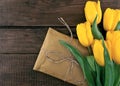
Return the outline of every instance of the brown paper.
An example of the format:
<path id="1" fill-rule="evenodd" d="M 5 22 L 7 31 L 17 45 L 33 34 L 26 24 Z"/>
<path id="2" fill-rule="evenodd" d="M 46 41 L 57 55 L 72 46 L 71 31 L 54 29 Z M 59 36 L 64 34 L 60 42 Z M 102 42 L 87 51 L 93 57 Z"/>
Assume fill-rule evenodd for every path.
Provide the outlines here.
<path id="1" fill-rule="evenodd" d="M 39 71 L 50 75 L 60 79 L 68 82 L 78 86 L 87 86 L 87 84 L 84 78 L 82 71 L 80 67 L 75 59 L 67 49 L 59 43 L 59 40 L 63 40 L 68 42 L 70 41 L 70 37 L 68 37 L 68 36 L 58 32 L 50 28 L 49 29 L 48 31 L 45 39 L 40 52 L 37 59 L 33 69 L 37 71 Z M 78 41 L 79 40 L 73 39 L 71 44 L 77 48 L 78 48 L 80 52 L 84 55 L 88 55 L 88 53 L 87 49 L 82 46 Z"/>

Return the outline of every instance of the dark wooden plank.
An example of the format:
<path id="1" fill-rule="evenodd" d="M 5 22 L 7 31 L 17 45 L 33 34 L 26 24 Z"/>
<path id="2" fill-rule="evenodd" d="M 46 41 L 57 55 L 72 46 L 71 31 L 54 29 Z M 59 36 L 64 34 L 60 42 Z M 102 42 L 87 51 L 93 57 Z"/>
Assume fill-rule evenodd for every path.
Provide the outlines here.
<path id="1" fill-rule="evenodd" d="M 28 29 L 20 29 L 22 30 L 18 29 L 9 29 L 11 30 L 5 29 L 0 29 L 0 53 L 38 53 L 41 46 L 45 37 L 47 30 L 48 29 L 41 29 L 43 30 L 39 29 L 34 29 L 36 30 Z"/>
<path id="2" fill-rule="evenodd" d="M 72 85 L 62 81 L 55 78 L 42 73 L 38 72 L 32 70 L 34 64 L 37 57 L 37 54 L 0 54 L 0 85 L 3 86 L 74 86 Z"/>
<path id="3" fill-rule="evenodd" d="M 48 28 L 43 27 L 31 29 L 27 28 L 22 29 L 24 28 L 22 27 L 23 28 L 17 27 L 19 28 L 10 29 L 12 28 L 8 29 L 4 29 L 6 28 L 0 29 L 0 53 L 2 54 L 13 53 L 11 54 L 16 53 L 20 53 L 18 54 L 23 53 L 21 54 L 25 53 L 23 54 L 32 53 L 39 53 L 39 51 L 41 47 L 47 32 Z M 69 33 L 66 28 L 57 28 L 54 30 L 57 30 L 65 34 L 68 34 L 69 36 Z M 76 29 L 72 28 L 73 32 L 75 32 L 75 30 Z"/>
<path id="4" fill-rule="evenodd" d="M 0 25 L 3 26 L 37 26 L 59 26 L 63 25 L 57 20 L 57 17 L 63 17 L 69 24 L 69 25 L 73 26 L 80 22 L 86 21 L 85 20 L 84 13 L 83 8 L 84 10 L 84 5 L 87 0 L 0 0 Z M 107 7 L 116 8 L 120 8 L 120 0 L 101 0 L 102 8 L 103 8 L 103 12 Z"/>

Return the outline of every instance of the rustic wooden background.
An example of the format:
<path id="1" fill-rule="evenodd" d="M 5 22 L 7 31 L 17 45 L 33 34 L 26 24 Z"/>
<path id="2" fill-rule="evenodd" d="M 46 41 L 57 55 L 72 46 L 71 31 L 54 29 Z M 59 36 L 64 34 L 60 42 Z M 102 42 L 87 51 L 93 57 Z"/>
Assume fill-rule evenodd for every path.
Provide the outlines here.
<path id="1" fill-rule="evenodd" d="M 50 26 L 63 33 L 69 35 L 69 34 L 66 29 L 57 19 L 59 17 L 63 17 L 66 21 L 71 27 L 74 34 L 75 34 L 75 25 L 80 22 L 84 22 L 85 21 L 84 12 L 84 8 L 85 2 L 88 0 L 0 0 L 0 86 L 74 86 L 70 84 L 57 79 L 42 73 L 33 71 L 32 69 L 35 62 L 40 49 L 48 29 Z M 115 8 L 120 8 L 120 0 L 101 0 L 101 3 L 103 11 L 108 7 Z"/>

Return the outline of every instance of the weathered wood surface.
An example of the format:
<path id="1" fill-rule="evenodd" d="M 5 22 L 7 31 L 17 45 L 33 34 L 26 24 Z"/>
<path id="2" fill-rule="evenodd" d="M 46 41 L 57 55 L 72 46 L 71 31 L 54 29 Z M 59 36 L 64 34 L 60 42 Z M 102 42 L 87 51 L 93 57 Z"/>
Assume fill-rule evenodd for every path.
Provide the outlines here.
<path id="1" fill-rule="evenodd" d="M 74 86 L 72 85 L 67 83 L 52 77 L 42 73 L 34 71 L 32 69 L 37 56 L 37 54 L 0 54 L 0 85 L 3 86 Z"/>
<path id="2" fill-rule="evenodd" d="M 42 27 L 44 28 L 38 28 L 40 27 L 32 29 L 28 28 L 23 29 L 23 27 L 22 27 L 18 29 L 13 28 L 15 29 L 2 29 L 1 27 L 0 32 L 0 54 L 5 54 L 9 53 L 8 54 L 10 53 L 15 54 L 13 53 L 17 54 L 15 53 L 24 54 L 31 53 L 35 54 L 38 53 L 43 42 L 46 35 L 48 28 L 46 27 L 47 28 Z M 57 28 L 55 29 L 65 34 L 68 34 L 69 36 L 69 33 L 66 28 Z M 72 29 L 75 34 L 75 28 L 72 28 Z"/>
<path id="3" fill-rule="evenodd" d="M 70 26 L 73 26 L 72 30 L 74 34 L 74 37 L 76 37 L 75 32 L 75 28 L 74 26 L 80 22 L 84 22 L 85 21 L 84 12 L 84 8 L 85 2 L 88 0 L 0 0 L 0 86 L 74 86 L 72 85 L 67 83 L 47 75 L 39 72 L 33 71 L 32 69 L 43 42 L 49 26 L 53 26 L 59 31 L 65 34 L 66 34 L 70 35 L 66 28 L 64 28 L 62 24 L 56 19 L 59 17 L 63 17 Z M 104 12 L 107 7 L 116 8 L 120 8 L 120 0 L 101 0 L 101 3 L 103 11 Z"/>
<path id="4" fill-rule="evenodd" d="M 35 29 L 25 28 L 23 30 L 23 26 L 22 28 L 15 27 L 17 28 L 11 29 L 13 28 L 0 28 L 0 86 L 74 86 L 72 85 L 57 79 L 45 74 L 39 72 L 33 71 L 33 67 L 35 62 L 37 58 L 37 56 L 42 45 L 44 39 L 47 32 L 48 28 L 33 28 Z M 56 30 L 68 34 L 70 33 L 64 28 L 60 28 Z"/>
<path id="5" fill-rule="evenodd" d="M 85 20 L 84 13 L 84 8 L 85 2 L 88 0 L 0 0 L 0 25 L 3 26 L 59 26 L 63 25 L 56 19 L 59 17 L 63 17 L 69 24 L 69 25 L 73 26 L 79 23 L 79 22 L 83 22 Z M 120 8 L 120 0 L 101 0 L 101 3 L 103 11 L 108 7 L 115 8 Z"/>

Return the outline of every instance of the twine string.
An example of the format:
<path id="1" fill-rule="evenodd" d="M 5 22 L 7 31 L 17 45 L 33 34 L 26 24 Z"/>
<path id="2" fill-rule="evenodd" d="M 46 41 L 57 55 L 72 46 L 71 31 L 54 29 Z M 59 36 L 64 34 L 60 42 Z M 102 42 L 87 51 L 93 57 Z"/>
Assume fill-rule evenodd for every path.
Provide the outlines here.
<path id="1" fill-rule="evenodd" d="M 58 20 L 64 25 L 65 25 L 68 30 L 70 34 L 70 39 L 71 37 L 70 44 L 72 42 L 73 38 L 73 34 L 71 28 L 69 26 L 62 17 L 59 17 Z"/>
<path id="2" fill-rule="evenodd" d="M 70 75 L 72 79 L 71 79 L 74 83 L 83 85 L 84 83 L 84 79 L 83 81 L 77 80 L 79 81 L 75 80 L 74 79 L 73 73 L 74 65 L 75 65 L 79 66 L 78 62 L 76 60 L 69 56 L 62 56 L 61 52 L 49 51 L 50 52 L 46 52 L 45 57 L 46 55 L 46 59 L 50 62 L 54 63 L 55 64 L 59 64 L 67 61 L 70 62 L 70 65 L 67 70 L 65 74 L 64 81 L 68 80 L 67 79 L 67 75 L 68 77 Z M 60 59 L 55 59 L 49 55 L 51 54 L 55 55 Z M 61 55 L 61 56 L 60 57 L 60 55 Z"/>

